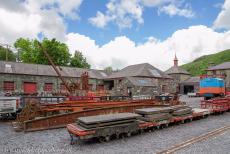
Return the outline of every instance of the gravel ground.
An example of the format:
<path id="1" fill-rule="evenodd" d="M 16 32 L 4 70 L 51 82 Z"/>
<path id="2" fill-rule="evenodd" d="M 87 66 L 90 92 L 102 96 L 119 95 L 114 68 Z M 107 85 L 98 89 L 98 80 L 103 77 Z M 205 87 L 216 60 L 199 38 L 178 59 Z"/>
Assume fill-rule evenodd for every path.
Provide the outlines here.
<path id="1" fill-rule="evenodd" d="M 201 154 L 209 152 L 207 153 L 212 154 L 218 154 L 216 153 L 223 154 L 229 154 L 230 150 L 230 131 L 227 131 L 220 135 L 209 139 L 201 142 L 198 142 L 188 147 L 177 152 L 177 154 L 192 153 L 197 154 Z"/>
<path id="2" fill-rule="evenodd" d="M 188 97 L 187 95 L 183 95 L 180 97 L 180 101 L 185 102 L 186 102 L 186 104 L 192 107 L 196 108 L 200 108 L 200 101 L 205 99 L 202 97 Z"/>
<path id="3" fill-rule="evenodd" d="M 100 143 L 92 141 L 90 142 L 80 142 L 74 145 L 70 145 L 70 140 L 69 135 L 65 129 L 47 130 L 48 131 L 25 133 L 21 132 L 17 133 L 12 130 L 10 123 L 4 123 L 0 122 L 0 153 L 66 153 L 89 154 L 87 153 L 100 154 L 113 154 L 118 153 L 120 154 L 125 153 L 140 154 L 144 153 L 149 154 L 155 153 L 168 148 L 174 145 L 182 142 L 189 139 L 203 134 L 228 124 L 230 124 L 230 112 L 225 113 L 225 114 L 217 116 L 210 116 L 209 118 L 188 123 L 169 127 L 161 130 L 157 130 L 151 133 L 145 133 L 141 135 L 131 136 L 133 137 L 117 140 L 113 140 L 107 143 Z M 227 153 L 229 150 L 230 141 L 229 132 L 227 133 L 212 139 L 206 141 L 200 142 L 190 146 L 185 149 L 178 151 L 178 153 Z M 190 106 L 199 106 L 199 98 L 189 98 L 189 99 L 182 95 L 182 100 L 186 100 Z M 222 145 L 217 148 L 212 147 L 216 145 Z M 211 152 L 209 148 L 213 148 Z"/>

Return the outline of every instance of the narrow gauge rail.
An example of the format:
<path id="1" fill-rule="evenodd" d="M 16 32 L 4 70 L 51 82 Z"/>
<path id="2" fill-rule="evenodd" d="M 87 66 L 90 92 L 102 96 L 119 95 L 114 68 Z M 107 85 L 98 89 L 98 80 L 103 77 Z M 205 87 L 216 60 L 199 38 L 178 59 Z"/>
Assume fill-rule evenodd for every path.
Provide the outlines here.
<path id="1" fill-rule="evenodd" d="M 100 142 L 101 141 L 109 141 L 112 136 L 118 137 L 117 138 L 126 136 L 128 137 L 133 134 L 145 132 L 143 131 L 153 131 L 151 130 L 167 127 L 170 125 L 188 122 L 190 122 L 193 120 L 201 119 L 207 117 L 210 113 L 208 109 L 200 109 L 196 110 L 193 110 L 193 112 L 191 115 L 178 117 L 173 117 L 168 120 L 164 120 L 157 122 L 149 122 L 141 120 L 137 120 L 138 125 L 134 127 L 133 126 L 131 127 L 136 129 L 127 129 L 125 128 L 130 128 L 129 125 L 125 126 L 117 126 L 119 131 L 115 134 L 114 135 L 114 131 L 110 131 L 112 129 L 108 127 L 109 131 L 107 131 L 103 126 L 101 130 L 100 128 L 94 129 L 86 129 L 75 123 L 67 125 L 67 129 L 70 135 L 71 139 L 71 144 L 75 143 L 79 140 L 83 140 L 87 139 L 98 138 Z M 105 133 L 105 135 L 100 131 L 106 131 L 111 133 Z M 119 128 L 124 128 L 122 132 L 122 129 Z"/>
<path id="2" fill-rule="evenodd" d="M 197 142 L 198 142 L 209 139 L 210 138 L 218 135 L 230 130 L 230 125 L 228 125 L 217 129 L 213 131 L 211 131 L 205 134 L 201 135 L 197 137 L 195 137 L 186 141 L 185 141 L 170 148 L 159 152 L 156 154 L 170 154 L 175 152 L 188 146 Z"/>

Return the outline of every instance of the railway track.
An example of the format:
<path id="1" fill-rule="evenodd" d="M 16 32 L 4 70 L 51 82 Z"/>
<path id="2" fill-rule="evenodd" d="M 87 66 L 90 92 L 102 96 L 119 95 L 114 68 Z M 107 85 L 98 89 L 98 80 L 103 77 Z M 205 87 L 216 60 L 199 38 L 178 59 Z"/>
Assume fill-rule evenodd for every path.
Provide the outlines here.
<path id="1" fill-rule="evenodd" d="M 175 153 L 175 152 L 188 146 L 197 142 L 198 142 L 209 139 L 210 138 L 221 134 L 225 132 L 230 130 L 230 125 L 229 125 L 222 127 L 215 130 L 199 136 L 188 140 L 181 143 L 173 146 L 168 149 L 158 152 L 157 154 L 170 154 Z"/>

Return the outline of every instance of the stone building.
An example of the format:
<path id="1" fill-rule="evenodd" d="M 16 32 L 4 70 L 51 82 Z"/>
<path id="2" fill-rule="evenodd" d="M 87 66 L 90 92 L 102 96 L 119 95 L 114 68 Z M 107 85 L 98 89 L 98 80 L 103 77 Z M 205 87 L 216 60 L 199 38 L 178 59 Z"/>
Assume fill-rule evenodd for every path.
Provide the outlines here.
<path id="1" fill-rule="evenodd" d="M 173 90 L 174 92 L 178 92 L 180 91 L 180 87 L 179 85 L 181 82 L 186 80 L 191 77 L 191 74 L 182 68 L 178 66 L 178 60 L 176 56 L 176 54 L 174 60 L 174 65 L 172 67 L 165 71 L 166 74 L 170 76 L 174 79 L 174 83 Z"/>
<path id="2" fill-rule="evenodd" d="M 185 80 L 180 82 L 180 94 L 186 94 L 190 92 L 194 93 L 198 93 L 199 91 L 200 85 L 199 87 L 200 77 L 198 76 L 194 77 L 191 77 Z"/>
<path id="3" fill-rule="evenodd" d="M 100 70 L 89 69 L 85 69 L 69 67 L 57 67 L 64 79 L 68 82 L 80 83 L 82 73 L 88 72 L 89 76 L 89 91 L 100 91 L 106 90 L 107 93 L 113 95 L 149 95 L 165 93 L 173 93 L 172 89 L 174 84 L 172 77 L 171 77 L 153 66 L 147 63 L 142 64 L 132 65 L 126 67 L 122 70 L 110 73 Z M 31 64 L 12 62 L 0 61 L 0 93 L 11 92 L 22 94 L 50 94 L 62 92 L 66 92 L 67 91 L 65 87 L 57 75 L 53 68 L 49 65 Z"/>
<path id="4" fill-rule="evenodd" d="M 172 83 L 172 78 L 163 72 L 151 65 L 147 63 L 142 63 L 144 64 L 140 64 L 132 65 L 128 66 L 119 71 L 112 74 L 106 79 L 108 84 L 110 84 L 110 86 L 106 86 L 116 94 L 114 95 L 130 95 L 130 94 L 134 96 L 145 95 L 152 95 L 156 94 L 165 93 L 167 92 L 170 93 L 172 88 L 171 89 Z"/>
<path id="5" fill-rule="evenodd" d="M 66 90 L 64 86 L 54 70 L 51 65 L 28 64 L 23 63 L 11 62 L 0 61 L 0 92 L 3 93 L 7 92 L 24 93 L 40 93 L 44 92 L 49 93 L 53 93 L 62 91 L 65 92 Z M 80 82 L 80 78 L 82 73 L 87 71 L 89 75 L 89 84 L 90 90 L 94 91 L 98 89 L 104 89 L 103 79 L 108 76 L 105 72 L 97 70 L 68 67 L 57 67 L 63 77 L 67 81 L 75 82 Z"/>
<path id="6" fill-rule="evenodd" d="M 208 75 L 216 76 L 215 75 L 218 77 L 219 76 L 224 76 L 225 78 L 225 82 L 227 91 L 230 91 L 230 62 L 224 62 L 224 63 L 214 66 L 212 66 L 207 69 L 206 70 Z"/>

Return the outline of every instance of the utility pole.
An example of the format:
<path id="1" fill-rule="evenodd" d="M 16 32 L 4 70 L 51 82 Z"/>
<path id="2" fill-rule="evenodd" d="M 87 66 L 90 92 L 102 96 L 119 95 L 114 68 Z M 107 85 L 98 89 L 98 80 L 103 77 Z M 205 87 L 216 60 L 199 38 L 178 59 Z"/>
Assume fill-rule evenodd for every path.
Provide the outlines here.
<path id="1" fill-rule="evenodd" d="M 6 61 L 8 61 L 8 58 L 9 46 L 10 45 L 6 44 Z"/>

